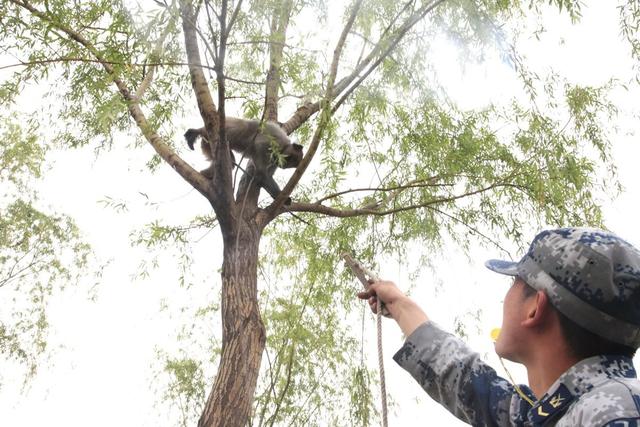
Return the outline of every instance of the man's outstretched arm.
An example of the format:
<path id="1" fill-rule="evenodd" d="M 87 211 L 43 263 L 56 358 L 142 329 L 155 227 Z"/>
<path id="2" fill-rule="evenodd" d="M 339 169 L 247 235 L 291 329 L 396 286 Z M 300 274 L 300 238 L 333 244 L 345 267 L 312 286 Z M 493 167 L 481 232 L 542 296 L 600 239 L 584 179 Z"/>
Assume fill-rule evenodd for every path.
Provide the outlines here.
<path id="1" fill-rule="evenodd" d="M 376 296 L 384 303 L 391 317 L 396 321 L 407 338 L 403 346 L 394 356 L 394 360 L 414 378 L 430 396 L 448 409 L 453 415 L 470 424 L 481 426 L 524 426 L 527 413 L 531 406 L 516 394 L 513 386 L 503 379 L 460 339 L 442 330 L 432 322 L 420 307 L 412 300 L 401 292 L 393 282 L 385 281 L 377 281 L 372 283 L 368 290 L 357 294 L 359 298 L 368 300 L 373 312 L 378 311 Z M 524 392 L 534 399 L 532 392 L 525 386 L 520 386 Z"/>

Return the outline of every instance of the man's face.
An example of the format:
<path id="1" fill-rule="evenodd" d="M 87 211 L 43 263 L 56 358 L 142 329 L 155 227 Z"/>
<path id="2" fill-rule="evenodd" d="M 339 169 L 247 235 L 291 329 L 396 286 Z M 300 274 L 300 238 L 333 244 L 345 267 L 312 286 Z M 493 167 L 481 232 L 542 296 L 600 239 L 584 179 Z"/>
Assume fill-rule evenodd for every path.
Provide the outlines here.
<path id="1" fill-rule="evenodd" d="M 530 298 L 534 298 L 535 295 L 527 296 L 525 291 L 527 284 L 521 279 L 516 277 L 512 285 L 507 292 L 503 304 L 503 318 L 502 327 L 498 338 L 495 344 L 496 353 L 500 356 L 512 361 L 523 363 L 522 356 L 527 354 L 527 349 L 526 332 L 522 327 L 522 322 L 526 319 L 527 311 L 525 302 Z"/>

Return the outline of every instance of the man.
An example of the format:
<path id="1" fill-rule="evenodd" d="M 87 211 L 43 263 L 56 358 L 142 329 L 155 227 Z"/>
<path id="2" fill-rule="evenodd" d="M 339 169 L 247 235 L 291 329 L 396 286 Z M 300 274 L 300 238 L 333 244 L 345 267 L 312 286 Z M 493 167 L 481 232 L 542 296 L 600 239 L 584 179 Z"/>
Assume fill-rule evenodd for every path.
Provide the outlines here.
<path id="1" fill-rule="evenodd" d="M 529 386 L 516 386 L 501 378 L 459 339 L 445 332 L 428 319 L 425 313 L 391 282 L 375 281 L 368 290 L 358 296 L 369 300 L 372 310 L 377 311 L 376 296 L 381 299 L 408 339 L 393 358 L 418 381 L 428 394 L 465 422 L 480 426 L 640 426 L 640 385 L 631 359 L 640 344 L 640 252 L 627 242 L 607 231 L 579 228 L 565 228 L 540 232 L 535 238 L 526 255 L 518 262 L 491 260 L 485 264 L 492 271 L 515 277 L 504 299 L 502 329 L 494 347 L 499 356 L 523 364 L 527 369 Z"/>

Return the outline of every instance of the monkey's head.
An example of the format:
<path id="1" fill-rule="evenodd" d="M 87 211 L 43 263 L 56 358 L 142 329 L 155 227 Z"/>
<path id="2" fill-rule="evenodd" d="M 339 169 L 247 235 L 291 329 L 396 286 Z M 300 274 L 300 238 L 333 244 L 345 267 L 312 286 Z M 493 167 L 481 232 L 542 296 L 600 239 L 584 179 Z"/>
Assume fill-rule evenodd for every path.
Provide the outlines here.
<path id="1" fill-rule="evenodd" d="M 296 143 L 294 143 L 287 146 L 283 149 L 282 154 L 285 157 L 284 164 L 280 167 L 284 169 L 289 168 L 294 168 L 298 166 L 301 161 L 303 157 L 303 146 Z"/>

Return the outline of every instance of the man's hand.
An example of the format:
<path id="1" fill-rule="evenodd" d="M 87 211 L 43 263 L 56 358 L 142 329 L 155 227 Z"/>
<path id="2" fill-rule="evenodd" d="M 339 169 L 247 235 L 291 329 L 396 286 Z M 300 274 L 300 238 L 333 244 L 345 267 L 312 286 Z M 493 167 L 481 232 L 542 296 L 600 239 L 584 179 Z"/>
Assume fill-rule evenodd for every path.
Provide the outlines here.
<path id="1" fill-rule="evenodd" d="M 394 282 L 381 280 L 377 281 L 370 280 L 368 289 L 357 294 L 358 298 L 365 300 L 367 300 L 373 313 L 377 313 L 377 298 L 379 297 L 382 303 L 386 306 L 391 305 L 400 298 L 405 297 L 405 296 L 397 287 Z"/>
<path id="2" fill-rule="evenodd" d="M 410 335 L 417 327 L 428 320 L 427 316 L 420 307 L 402 292 L 393 282 L 389 281 L 380 280 L 378 281 L 372 281 L 368 289 L 357 294 L 359 299 L 367 300 L 373 313 L 377 313 L 377 299 L 378 297 L 389 311 L 391 317 L 395 319 L 406 336 Z"/>

